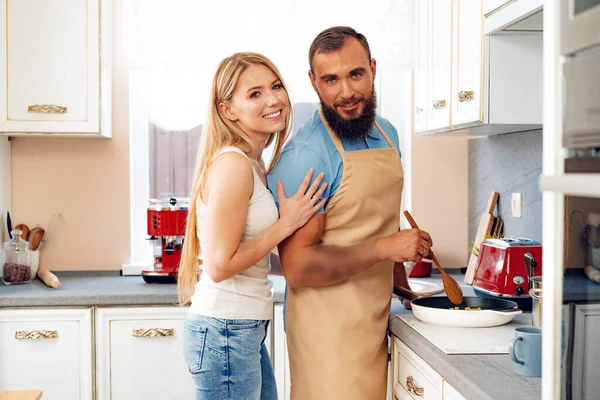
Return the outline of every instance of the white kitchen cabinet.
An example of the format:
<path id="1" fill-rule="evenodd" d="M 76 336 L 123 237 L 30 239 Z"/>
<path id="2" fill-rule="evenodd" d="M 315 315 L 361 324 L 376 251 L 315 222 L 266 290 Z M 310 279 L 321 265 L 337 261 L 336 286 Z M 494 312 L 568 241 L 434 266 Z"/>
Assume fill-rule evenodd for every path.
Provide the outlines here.
<path id="1" fill-rule="evenodd" d="M 447 129 L 451 126 L 450 113 L 452 49 L 452 1 L 431 1 L 428 6 L 427 23 L 427 46 L 429 57 L 427 61 L 427 93 L 426 100 L 427 129 L 431 131 Z"/>
<path id="2" fill-rule="evenodd" d="M 482 65 L 482 16 L 479 4 L 473 4 L 473 0 L 455 0 L 454 9 L 455 21 L 453 35 L 456 44 L 453 50 L 453 64 L 452 69 L 453 73 L 451 94 L 452 98 L 452 126 L 459 126 L 467 124 L 483 122 L 482 97 L 482 76 L 483 70 Z"/>
<path id="3" fill-rule="evenodd" d="M 131 400 L 142 399 L 147 400 L 178 399 L 185 400 L 194 398 L 194 387 L 183 357 L 182 338 L 185 317 L 189 309 L 181 307 L 130 307 L 124 308 L 98 307 L 96 317 L 96 349 L 97 359 L 96 382 L 96 400 Z"/>
<path id="4" fill-rule="evenodd" d="M 454 0 L 446 1 L 424 0 L 415 8 L 418 22 L 416 32 L 418 48 L 414 85 L 414 130 L 416 134 L 433 134 L 483 136 L 515 132 L 521 132 L 541 129 L 542 115 L 542 31 L 500 35 L 484 36 L 482 0 Z"/>
<path id="5" fill-rule="evenodd" d="M 600 304 L 577 304 L 575 309 L 573 339 L 572 394 L 572 399 L 588 400 L 600 398 L 600 381 L 598 378 L 598 372 L 600 369 L 600 348 L 597 344 L 598 341 L 597 332 L 600 332 Z"/>
<path id="6" fill-rule="evenodd" d="M 0 391 L 13 390 L 42 390 L 44 400 L 93 399 L 92 352 L 92 313 L 90 308 L 64 309 L 47 309 L 0 309 Z"/>
<path id="7" fill-rule="evenodd" d="M 111 136 L 111 125 L 110 32 L 111 0 L 22 0 L 16 1 L 0 0 L 0 30 L 4 33 L 0 47 L 0 133 L 10 135 L 26 135 Z"/>
<path id="8" fill-rule="evenodd" d="M 444 379 L 443 386 L 443 399 L 446 400 L 466 400 L 458 391 L 445 380 Z"/>
<path id="9" fill-rule="evenodd" d="M 421 358 L 396 337 L 393 337 L 392 356 L 392 371 L 393 395 L 400 400 L 409 399 L 442 400 L 443 380 L 438 373 Z"/>

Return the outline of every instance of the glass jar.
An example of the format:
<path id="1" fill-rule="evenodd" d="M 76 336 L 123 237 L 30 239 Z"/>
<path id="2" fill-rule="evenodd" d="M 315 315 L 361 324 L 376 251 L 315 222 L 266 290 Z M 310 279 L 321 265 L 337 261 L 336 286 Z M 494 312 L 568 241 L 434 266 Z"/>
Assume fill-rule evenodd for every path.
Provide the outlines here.
<path id="1" fill-rule="evenodd" d="M 12 239 L 4 243 L 3 254 L 2 280 L 5 285 L 28 283 L 34 279 L 35 275 L 31 263 L 31 253 L 29 247 L 29 242 L 21 238 L 22 231 L 18 230 L 11 230 Z"/>

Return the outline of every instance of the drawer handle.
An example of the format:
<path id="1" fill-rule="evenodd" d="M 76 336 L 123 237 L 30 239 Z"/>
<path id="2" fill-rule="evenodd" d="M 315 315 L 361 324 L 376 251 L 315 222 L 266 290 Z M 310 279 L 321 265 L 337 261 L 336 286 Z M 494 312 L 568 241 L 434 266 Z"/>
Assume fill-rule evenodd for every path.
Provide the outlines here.
<path id="1" fill-rule="evenodd" d="M 40 339 L 52 339 L 57 338 L 58 334 L 56 330 L 37 330 L 33 331 L 15 331 L 15 339 L 31 339 L 35 340 Z"/>
<path id="2" fill-rule="evenodd" d="M 132 332 L 132 336 L 137 337 L 159 337 L 174 336 L 174 329 L 170 328 L 150 328 L 148 329 L 134 329 Z"/>
<path id="3" fill-rule="evenodd" d="M 33 113 L 56 114 L 63 114 L 67 113 L 67 107 L 65 106 L 54 105 L 48 104 L 44 104 L 40 105 L 32 105 L 28 106 L 28 112 Z"/>
<path id="4" fill-rule="evenodd" d="M 411 392 L 417 396 L 420 397 L 424 397 L 424 388 L 420 387 L 415 384 L 414 385 L 414 380 L 413 376 L 407 376 L 406 381 L 406 387 L 409 393 Z"/>
<path id="5" fill-rule="evenodd" d="M 474 91 L 459 91 L 458 95 L 459 101 L 460 102 L 467 101 L 465 100 L 470 100 L 474 98 Z"/>
<path id="6" fill-rule="evenodd" d="M 446 105 L 446 100 L 435 100 L 433 101 L 432 102 L 433 108 L 436 109 L 444 108 Z"/>

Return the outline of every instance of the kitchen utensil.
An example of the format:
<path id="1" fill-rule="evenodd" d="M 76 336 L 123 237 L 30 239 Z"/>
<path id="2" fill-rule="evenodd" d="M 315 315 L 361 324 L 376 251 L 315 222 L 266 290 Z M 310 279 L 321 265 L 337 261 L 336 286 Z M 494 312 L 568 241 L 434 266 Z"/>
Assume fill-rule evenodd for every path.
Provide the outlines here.
<path id="1" fill-rule="evenodd" d="M 24 240 L 28 240 L 30 230 L 28 226 L 24 224 L 19 224 L 15 226 L 16 231 L 17 230 L 19 230 L 22 232 L 21 237 Z"/>
<path id="2" fill-rule="evenodd" d="M 533 277 L 542 275 L 542 247 L 539 242 L 524 238 L 503 238 L 501 239 L 487 239 L 481 245 L 478 260 L 473 279 L 473 288 L 477 296 L 488 297 L 499 297 L 516 302 L 520 308 L 527 311 L 531 310 L 532 300 L 529 295 L 530 281 Z"/>
<path id="3" fill-rule="evenodd" d="M 491 192 L 486 209 L 482 215 L 480 221 L 474 241 L 474 246 L 479 247 L 484 240 L 486 236 L 489 236 L 495 218 L 493 215 L 494 210 L 498 201 L 499 194 L 496 192 Z M 477 255 L 471 253 L 465 275 L 464 282 L 468 284 L 472 284 L 475 270 L 477 263 Z"/>
<path id="4" fill-rule="evenodd" d="M 62 215 L 62 213 L 54 213 L 50 218 L 46 226 L 46 228 L 40 243 L 39 246 L 40 249 L 46 242 L 51 232 L 53 232 L 60 224 L 64 223 L 64 219 Z"/>
<path id="5" fill-rule="evenodd" d="M 531 289 L 529 292 L 532 298 L 532 319 L 534 327 L 542 327 L 542 308 L 543 298 L 542 289 Z"/>
<path id="6" fill-rule="evenodd" d="M 38 277 L 48 286 L 53 288 L 57 288 L 61 285 L 57 277 L 51 272 L 43 268 L 42 268 L 38 270 Z"/>
<path id="7" fill-rule="evenodd" d="M 34 227 L 30 232 L 28 241 L 30 242 L 31 249 L 35 251 L 39 249 L 40 243 L 41 243 L 44 236 L 45 231 L 43 228 L 39 227 Z"/>
<path id="8" fill-rule="evenodd" d="M 8 230 L 9 238 L 12 239 L 12 229 L 13 231 L 12 224 L 10 214 L 7 210 L 7 228 Z"/>
<path id="9" fill-rule="evenodd" d="M 464 297 L 462 302 L 458 306 L 454 304 L 446 297 L 429 297 L 427 298 L 419 298 L 411 301 L 411 306 L 415 317 L 424 322 L 431 324 L 444 326 L 463 327 L 489 327 L 503 325 L 511 321 L 517 315 L 522 313 L 522 310 L 518 309 L 516 303 L 511 301 L 490 298 L 470 297 Z"/>
<path id="10" fill-rule="evenodd" d="M 463 297 L 462 290 L 456 281 L 451 277 L 444 271 L 432 250 L 429 251 L 432 260 L 433 260 L 441 275 L 444 288 L 446 294 L 452 303 L 457 304 L 461 304 Z M 408 211 L 404 211 L 404 214 L 412 228 L 419 229 L 417 224 Z"/>
<path id="11" fill-rule="evenodd" d="M 514 338 L 509 345 L 509 354 L 513 362 L 516 363 L 515 372 L 520 375 L 532 377 L 541 377 L 542 367 L 542 332 L 541 328 L 535 327 L 521 327 L 516 329 Z"/>

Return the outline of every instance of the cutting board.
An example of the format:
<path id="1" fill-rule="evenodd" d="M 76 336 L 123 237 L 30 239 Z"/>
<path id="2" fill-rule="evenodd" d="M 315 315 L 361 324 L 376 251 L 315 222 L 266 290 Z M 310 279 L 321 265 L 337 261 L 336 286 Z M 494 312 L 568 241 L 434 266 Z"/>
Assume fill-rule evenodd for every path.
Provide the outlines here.
<path id="1" fill-rule="evenodd" d="M 474 241 L 474 244 L 479 247 L 485 239 L 486 235 L 490 235 L 491 231 L 494 226 L 495 218 L 493 214 L 495 208 L 498 201 L 499 195 L 497 192 L 491 192 L 486 209 L 481 217 Z M 477 256 L 471 253 L 467 267 L 467 270 L 465 275 L 464 282 L 468 284 L 472 284 L 474 276 L 475 268 L 477 264 Z"/>
<path id="2" fill-rule="evenodd" d="M 440 326 L 425 323 L 419 320 L 412 314 L 400 314 L 396 316 L 403 321 L 439 349 L 446 354 L 508 354 L 508 346 L 511 340 L 514 336 L 514 330 L 519 327 L 524 326 L 532 326 L 532 320 L 531 313 L 525 313 L 516 316 L 510 323 L 501 326 L 485 328 L 461 328 Z"/>

